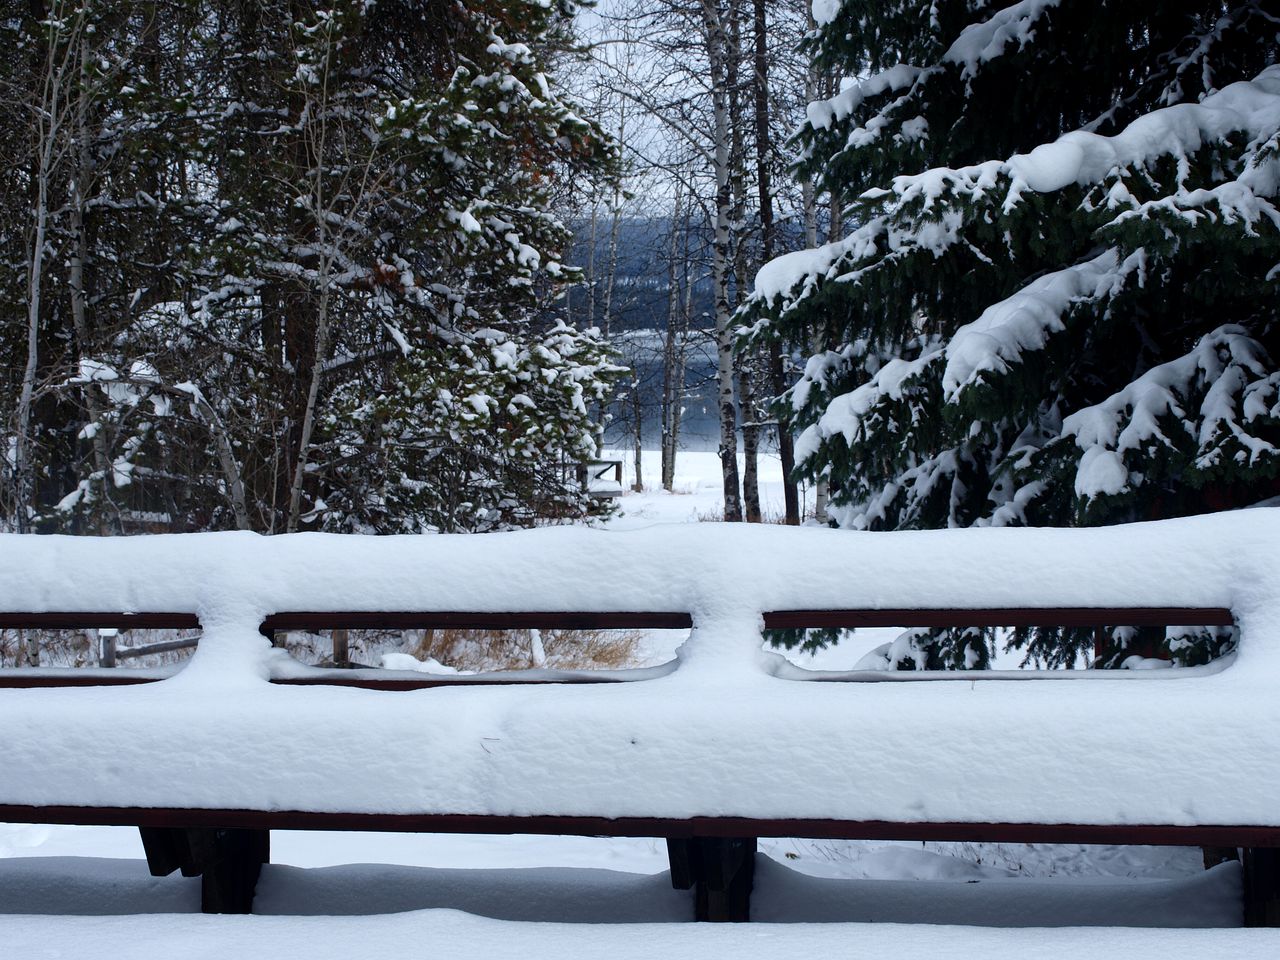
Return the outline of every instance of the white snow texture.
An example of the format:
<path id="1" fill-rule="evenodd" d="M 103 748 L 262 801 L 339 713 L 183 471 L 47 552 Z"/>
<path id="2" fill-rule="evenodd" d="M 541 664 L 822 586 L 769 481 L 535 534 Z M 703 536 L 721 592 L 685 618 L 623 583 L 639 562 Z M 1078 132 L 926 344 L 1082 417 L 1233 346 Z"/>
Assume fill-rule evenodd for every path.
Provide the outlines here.
<path id="1" fill-rule="evenodd" d="M 468 536 L 365 537 L 310 534 L 272 537 L 227 533 L 101 539 L 10 535 L 0 538 L 0 611 L 188 611 L 200 614 L 205 633 L 192 663 L 170 680 L 133 687 L 0 690 L 0 803 L 520 815 L 813 817 L 857 820 L 1211 824 L 1280 824 L 1280 771 L 1255 746 L 1280 733 L 1280 562 L 1280 510 L 1264 510 L 1104 529 L 981 529 L 893 534 L 719 524 L 672 525 L 622 532 L 569 528 Z M 1229 606 L 1241 626 L 1241 649 L 1223 670 L 1081 672 L 1071 681 L 1010 682 L 950 674 L 951 682 L 802 683 L 803 672 L 761 648 L 761 611 L 780 609 L 1025 606 Z M 657 679 L 605 685 L 452 687 L 404 693 L 267 684 L 269 675 L 302 671 L 255 632 L 263 614 L 285 610 L 688 610 L 696 624 L 673 669 Z"/>

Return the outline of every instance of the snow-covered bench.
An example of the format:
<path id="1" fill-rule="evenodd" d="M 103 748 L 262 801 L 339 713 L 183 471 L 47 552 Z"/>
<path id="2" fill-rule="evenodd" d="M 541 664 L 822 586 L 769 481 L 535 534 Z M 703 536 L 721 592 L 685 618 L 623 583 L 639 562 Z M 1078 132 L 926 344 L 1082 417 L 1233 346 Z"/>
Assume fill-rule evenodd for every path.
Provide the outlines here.
<path id="1" fill-rule="evenodd" d="M 1261 511 L 1097 530 L 977 530 L 892 534 L 713 524 L 612 532 L 567 527 L 481 536 L 365 537 L 210 534 L 109 539 L 0 537 L 0 626 L 200 626 L 204 634 L 189 665 L 161 683 L 114 671 L 0 672 L 0 820 L 139 825 L 154 872 L 203 873 L 206 910 L 247 911 L 272 828 L 666 836 L 675 884 L 697 889 L 700 918 L 746 919 L 756 837 L 771 836 L 1180 844 L 1246 848 L 1249 921 L 1277 923 L 1280 763 L 1272 746 L 1280 732 L 1280 511 Z M 809 674 L 761 647 L 761 626 L 1228 622 L 1241 627 L 1240 651 L 1211 668 L 1059 674 L 958 674 Z M 262 639 L 263 628 L 441 625 L 693 626 L 673 664 L 633 675 L 507 675 L 456 679 L 301 667 Z"/>

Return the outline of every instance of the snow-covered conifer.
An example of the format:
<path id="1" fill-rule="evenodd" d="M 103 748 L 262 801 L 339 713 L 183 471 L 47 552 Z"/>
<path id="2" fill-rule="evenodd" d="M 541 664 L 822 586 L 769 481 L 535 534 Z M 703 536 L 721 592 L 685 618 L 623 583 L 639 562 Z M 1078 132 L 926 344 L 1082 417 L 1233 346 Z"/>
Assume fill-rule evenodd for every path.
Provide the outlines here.
<path id="1" fill-rule="evenodd" d="M 84 231 L 66 213 L 78 168 L 71 134 L 52 185 L 51 250 L 90 237 L 79 275 L 49 256 L 36 395 L 46 398 L 37 423 L 76 424 L 42 434 L 34 520 L 47 527 L 137 530 L 130 517 L 166 517 L 170 529 L 242 527 L 266 531 L 478 529 L 531 521 L 541 508 L 554 517 L 579 516 L 594 506 L 576 486 L 573 463 L 593 451 L 595 403 L 616 371 L 598 334 L 559 326 L 553 305 L 576 273 L 561 262 L 570 233 L 552 212 L 553 198 L 570 178 L 607 176 L 617 156 L 597 125 L 579 116 L 548 70 L 566 37 L 573 4 L 512 0 L 419 4 L 359 0 L 101 4 L 84 2 L 102 22 L 81 45 L 95 69 L 89 150 L 94 165 Z M 37 41 L 49 27 L 21 17 L 7 26 Z M 14 202 L 30 193 L 23 166 L 11 175 Z M 456 450 L 481 438 L 486 454 L 463 462 Z M 77 302 L 88 312 L 80 337 L 68 320 Z M 3 300 L 18 283 L 6 275 Z"/>
<path id="2" fill-rule="evenodd" d="M 1276 66 L 1280 21 L 1266 3 L 1023 0 L 1009 4 L 984 0 L 815 1 L 815 61 L 844 75 L 838 94 L 808 106 L 800 169 L 846 203 L 849 227 L 833 244 L 776 258 L 756 278 L 753 335 L 820 347 L 782 405 L 800 431 L 796 457 L 807 475 L 829 479 L 833 522 L 856 530 L 1014 524 L 1092 524 L 1180 515 L 1241 506 L 1276 495 L 1280 450 L 1280 67 Z M 1080 637 L 1045 634 L 1037 654 L 1068 662 Z M 1188 662 L 1204 655 L 1205 642 L 1170 644 Z M 964 664 L 964 644 L 955 644 L 946 658 Z"/>

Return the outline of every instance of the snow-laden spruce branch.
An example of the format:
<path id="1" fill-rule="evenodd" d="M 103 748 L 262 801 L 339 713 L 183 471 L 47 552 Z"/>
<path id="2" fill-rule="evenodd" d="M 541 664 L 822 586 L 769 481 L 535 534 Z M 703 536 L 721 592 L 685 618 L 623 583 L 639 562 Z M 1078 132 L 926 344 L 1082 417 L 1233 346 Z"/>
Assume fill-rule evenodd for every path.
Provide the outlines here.
<path id="1" fill-rule="evenodd" d="M 757 275 L 752 300 L 766 308 L 780 302 L 785 309 L 815 292 L 823 281 L 855 282 L 864 271 L 878 269 L 884 262 L 923 252 L 936 257 L 964 239 L 963 226 L 992 208 L 1006 214 L 1014 211 L 1028 192 L 1051 194 L 1074 186 L 1088 190 L 1080 203 L 1099 215 L 1098 230 L 1135 216 L 1148 218 L 1162 209 L 1214 217 L 1250 230 L 1262 218 L 1280 227 L 1273 199 L 1280 183 L 1280 159 L 1275 141 L 1280 124 L 1280 65 L 1267 68 L 1252 81 L 1237 82 L 1195 104 L 1177 104 L 1140 117 L 1113 137 L 1078 130 L 1019 155 L 958 168 L 939 168 L 895 178 L 890 187 L 870 190 L 861 197 L 879 208 L 879 214 L 847 237 L 819 248 L 788 254 L 766 265 Z M 1186 189 L 1186 159 L 1206 145 L 1231 143 L 1233 137 L 1246 140 L 1235 156 L 1240 172 L 1227 184 L 1210 189 Z M 1148 169 L 1166 158 L 1178 161 L 1181 171 L 1173 192 L 1160 199 L 1138 201 L 1128 183 L 1149 183 Z"/>
<path id="2" fill-rule="evenodd" d="M 1062 437 L 1072 439 L 1081 452 L 1074 484 L 1077 495 L 1086 500 L 1118 494 L 1129 487 L 1143 485 L 1142 465 L 1159 447 L 1176 456 L 1188 448 L 1198 469 L 1209 472 L 1230 458 L 1250 467 L 1277 456 L 1277 447 L 1256 428 L 1260 422 L 1280 423 L 1280 373 L 1273 370 L 1273 360 L 1244 327 L 1228 324 L 1207 333 L 1187 354 L 1148 370 L 1122 390 L 1098 404 L 1074 412 L 1062 421 Z"/>

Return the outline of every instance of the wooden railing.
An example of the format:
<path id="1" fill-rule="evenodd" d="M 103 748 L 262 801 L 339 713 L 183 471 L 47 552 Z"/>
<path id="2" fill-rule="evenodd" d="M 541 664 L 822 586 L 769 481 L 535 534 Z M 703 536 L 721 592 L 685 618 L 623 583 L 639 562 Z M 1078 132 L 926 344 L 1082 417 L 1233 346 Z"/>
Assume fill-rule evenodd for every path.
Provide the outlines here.
<path id="1" fill-rule="evenodd" d="M 1220 626 L 1234 623 L 1230 609 L 1213 607 L 1126 607 L 1062 608 L 1013 607 L 1007 608 L 918 608 L 766 611 L 762 616 L 764 629 L 911 627 L 1147 626 L 1181 624 Z M 409 630 L 413 629 L 528 630 L 692 629 L 695 621 L 690 613 L 681 611 L 286 611 L 267 615 L 258 629 L 267 639 L 286 631 Z M 329 685 L 400 691 L 455 685 L 566 684 L 620 682 L 617 676 L 573 672 L 553 677 L 521 677 L 510 672 L 494 675 L 395 677 L 370 677 L 371 669 L 356 674 L 331 669 L 320 676 L 275 677 L 271 682 L 286 685 Z M 0 613 L 0 629 L 200 629 L 197 615 L 179 612 L 85 612 Z M 160 677 L 85 672 L 70 668 L 33 674 L 20 669 L 0 670 L 0 688 L 113 685 L 155 682 Z M 133 656 L 190 646 L 197 642 L 189 638 L 148 645 L 129 651 Z M 981 679 L 982 673 L 956 673 L 968 679 Z"/>
<path id="2" fill-rule="evenodd" d="M 1244 848 L 1246 918 L 1251 925 L 1280 924 L 1280 827 L 1245 825 L 1085 824 L 906 822 L 799 819 L 511 816 L 156 808 L 0 805 L 0 821 L 135 825 L 141 829 L 152 872 L 202 875 L 205 912 L 249 912 L 260 865 L 268 860 L 270 829 L 358 830 L 479 833 L 530 833 L 666 837 L 675 887 L 697 889 L 698 919 L 747 920 L 757 837 L 799 836 L 820 838 L 1197 845 L 1219 848 Z M 1230 625 L 1232 612 L 1222 607 L 1010 607 L 1004 608 L 774 610 L 761 615 L 765 629 L 842 628 L 897 626 L 960 627 Z M 264 618 L 260 632 L 383 629 L 690 629 L 697 619 L 685 611 L 280 611 Z M 198 617 L 188 612 L 0 612 L 0 629 L 199 629 Z M 509 676 L 381 678 L 334 669 L 318 676 L 274 678 L 272 683 L 357 686 L 383 690 L 409 690 L 466 683 L 617 683 L 617 677 L 576 676 L 523 681 Z M 0 670 L 0 688 L 152 683 L 155 677 L 69 669 L 57 671 Z"/>

